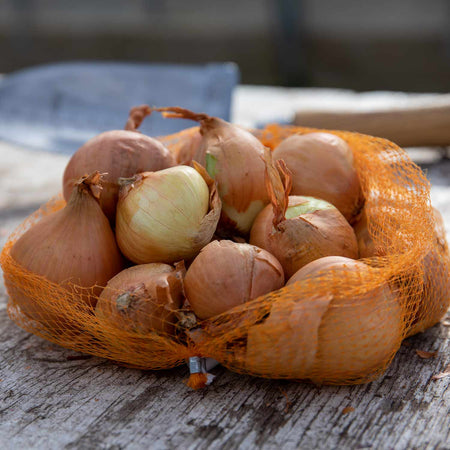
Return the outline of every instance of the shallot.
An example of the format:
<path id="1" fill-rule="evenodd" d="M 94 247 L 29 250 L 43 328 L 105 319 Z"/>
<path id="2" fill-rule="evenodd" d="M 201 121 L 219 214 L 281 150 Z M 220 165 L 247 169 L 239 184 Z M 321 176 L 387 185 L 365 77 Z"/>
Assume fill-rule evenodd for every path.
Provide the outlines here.
<path id="1" fill-rule="evenodd" d="M 288 281 L 284 298 L 280 298 L 273 303 L 269 317 L 263 323 L 252 326 L 248 331 L 245 369 L 260 375 L 306 379 L 319 383 L 364 382 L 385 367 L 400 346 L 404 328 L 402 307 L 394 291 L 385 283 L 358 295 L 351 294 L 351 289 L 341 290 L 331 287 L 339 284 L 348 286 L 353 285 L 358 289 L 357 283 L 368 284 L 374 270 L 363 262 L 341 257 L 325 257 L 312 262 L 301 269 Z M 319 292 L 321 280 L 328 285 L 329 292 L 308 296 L 302 295 L 302 283 L 315 283 Z"/>
<path id="2" fill-rule="evenodd" d="M 292 195 L 310 196 L 325 200 L 334 205 L 350 223 L 356 218 L 363 203 L 363 197 L 357 172 L 353 164 L 353 154 L 347 143 L 339 137 L 333 134 L 322 132 L 315 132 L 302 135 L 296 134 L 285 139 L 274 149 L 273 156 L 275 160 L 283 159 L 292 174 Z"/>
<path id="3" fill-rule="evenodd" d="M 284 276 L 282 267 L 275 257 L 266 251 L 255 246 L 243 243 L 236 243 L 226 240 L 212 242 L 202 249 L 189 268 L 184 281 L 186 296 L 194 312 L 201 320 L 221 313 L 241 304 L 282 287 L 284 283 Z"/>
<path id="4" fill-rule="evenodd" d="M 216 229 L 220 214 L 220 201 L 214 183 L 202 167 L 197 165 L 197 170 L 191 167 L 182 165 L 154 172 L 145 172 L 128 179 L 122 179 L 116 219 L 116 234 L 119 247 L 125 256 L 132 261 L 139 264 L 154 262 L 170 263 L 184 259 L 192 258 L 206 245 L 210 242 Z"/>
<path id="5" fill-rule="evenodd" d="M 122 271 L 110 280 L 101 294 L 96 307 L 96 315 L 101 321 L 127 331 L 135 331 L 139 333 L 157 332 L 165 334 L 172 334 L 174 330 L 175 315 L 174 311 L 180 308 L 184 298 L 182 282 L 185 267 L 179 266 L 175 268 L 169 265 L 160 263 L 152 263 L 133 266 Z"/>
<path id="6" fill-rule="evenodd" d="M 222 201 L 222 212 L 219 226 L 224 234 L 240 233 L 244 235 L 248 233 L 256 216 L 270 200 L 264 185 L 264 164 L 262 158 L 264 151 L 264 147 L 258 139 L 245 129 L 227 122 L 219 118 L 197 113 L 178 107 L 156 108 L 156 110 L 165 112 L 166 117 L 183 118 L 200 122 L 200 133 L 202 138 L 193 159 L 205 167 L 211 177 L 217 182 L 219 195 Z"/>
<path id="7" fill-rule="evenodd" d="M 74 153 L 65 170 L 63 178 L 63 190 L 64 198 L 68 200 L 74 187 L 74 182 L 79 178 L 96 170 L 104 173 L 103 188 L 99 201 L 102 209 L 110 221 L 114 222 L 119 189 L 118 178 L 123 177 L 130 177 L 138 173 L 146 171 L 154 171 L 167 168 L 176 165 L 175 159 L 171 152 L 159 141 L 143 134 L 137 130 L 144 118 L 152 112 L 148 105 L 142 105 L 131 109 L 125 130 L 114 130 L 101 133 L 88 141 Z"/>
<path id="8" fill-rule="evenodd" d="M 66 206 L 62 209 L 43 218 L 20 237 L 11 248 L 11 257 L 25 269 L 63 287 L 70 292 L 78 292 L 80 288 L 92 288 L 91 293 L 85 293 L 72 297 L 81 299 L 94 308 L 98 296 L 110 278 L 117 274 L 124 266 L 123 259 L 117 246 L 112 229 L 98 202 L 101 189 L 100 184 L 101 175 L 96 172 L 86 177 L 81 178 L 77 183 Z M 15 292 L 14 297 L 22 312 L 31 318 L 40 321 L 59 321 L 60 316 L 52 306 L 38 302 L 31 296 L 22 291 L 20 286 L 7 286 Z M 54 300 L 49 298 L 49 303 Z"/>
<path id="9" fill-rule="evenodd" d="M 252 227 L 250 235 L 250 243 L 268 251 L 278 259 L 283 267 L 286 277 L 291 277 L 299 268 L 314 260 L 325 256 L 338 255 L 356 259 L 358 255 L 356 238 L 352 228 L 341 213 L 331 204 L 323 200 L 310 197 L 294 196 L 289 196 L 290 186 L 290 175 L 282 161 L 276 161 L 277 167 L 273 165 L 271 152 L 267 148 L 265 157 L 267 168 L 266 174 L 268 188 L 271 193 L 272 205 L 268 205 L 258 215 Z"/>

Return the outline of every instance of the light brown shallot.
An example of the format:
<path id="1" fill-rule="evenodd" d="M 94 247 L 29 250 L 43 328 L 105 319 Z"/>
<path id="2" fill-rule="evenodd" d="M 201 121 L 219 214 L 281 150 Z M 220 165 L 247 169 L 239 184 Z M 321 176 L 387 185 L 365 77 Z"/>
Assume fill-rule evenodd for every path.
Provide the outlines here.
<path id="1" fill-rule="evenodd" d="M 292 195 L 309 196 L 322 199 L 334 205 L 350 223 L 356 218 L 363 204 L 363 197 L 357 173 L 353 165 L 353 154 L 347 143 L 342 139 L 334 134 L 322 132 L 315 132 L 301 135 L 297 133 L 285 139 L 274 149 L 273 156 L 275 160 L 283 159 L 292 174 Z"/>
<path id="2" fill-rule="evenodd" d="M 432 207 L 432 211 L 435 225 L 434 230 L 435 241 L 421 263 L 421 281 L 423 284 L 423 289 L 422 294 L 419 300 L 418 308 L 413 319 L 411 328 L 408 332 L 407 337 L 423 331 L 439 322 L 445 315 L 450 305 L 450 270 L 448 256 L 448 249 L 446 238 L 445 228 L 442 216 L 436 208 Z M 412 280 L 418 277 L 413 275 Z M 414 286 L 416 281 L 411 281 Z"/>
<path id="3" fill-rule="evenodd" d="M 157 332 L 165 334 L 172 334 L 174 330 L 175 316 L 174 311 L 180 308 L 184 298 L 182 283 L 184 268 L 182 264 L 175 267 L 160 263 L 149 263 L 130 267 L 122 271 L 110 280 L 100 296 L 96 309 L 96 316 L 103 322 L 126 331 L 134 331 L 140 333 Z"/>
<path id="4" fill-rule="evenodd" d="M 152 112 L 148 105 L 142 105 L 131 109 L 127 123 L 124 130 L 114 130 L 101 133 L 88 141 L 74 153 L 65 170 L 63 178 L 63 190 L 64 198 L 68 200 L 73 189 L 75 180 L 96 170 L 105 173 L 103 183 L 103 190 L 99 199 L 102 209 L 110 221 L 114 222 L 119 189 L 118 178 L 123 177 L 130 177 L 138 173 L 146 171 L 155 171 L 176 165 L 175 159 L 171 152 L 157 140 L 143 134 L 137 130 L 144 118 Z"/>
<path id="5" fill-rule="evenodd" d="M 340 280 L 360 282 L 370 278 L 370 271 L 375 270 L 362 262 L 342 257 L 325 257 L 308 264 L 297 272 L 287 283 L 286 298 L 281 298 L 274 302 L 269 316 L 264 323 L 253 325 L 248 331 L 246 361 L 246 370 L 262 375 L 303 379 L 309 379 L 317 383 L 362 382 L 368 380 L 360 378 L 361 374 L 372 376 L 390 360 L 399 347 L 403 336 L 402 308 L 396 296 L 387 283 L 371 290 L 362 295 L 352 296 L 331 287 L 328 295 L 303 298 L 301 294 L 296 295 L 295 283 L 315 282 L 319 283 L 322 276 L 327 284 L 334 278 L 333 286 L 337 286 Z"/>
<path id="6" fill-rule="evenodd" d="M 323 200 L 310 197 L 294 196 L 289 196 L 290 188 L 290 176 L 283 161 L 277 161 L 274 167 L 270 150 L 266 149 L 266 177 L 267 187 L 271 195 L 272 205 L 267 205 L 257 217 L 250 232 L 250 243 L 268 251 L 278 259 L 283 267 L 286 277 L 290 277 L 301 267 L 314 260 L 326 256 L 337 255 L 356 259 L 358 255 L 356 238 L 352 228 L 339 211 L 331 204 Z"/>
<path id="7" fill-rule="evenodd" d="M 266 251 L 252 245 L 224 240 L 212 242 L 202 249 L 189 268 L 184 281 L 186 296 L 195 314 L 201 319 L 212 317 L 267 293 L 281 288 L 284 283 L 284 276 L 282 267 L 275 257 Z"/>
<path id="8" fill-rule="evenodd" d="M 245 129 L 227 122 L 219 118 L 197 113 L 178 107 L 156 108 L 156 110 L 164 112 L 166 117 L 191 119 L 200 123 L 200 132 L 202 139 L 193 159 L 205 167 L 209 174 L 218 183 L 218 190 L 222 203 L 222 212 L 219 226 L 224 234 L 234 233 L 247 234 L 256 216 L 269 201 L 264 182 L 264 164 L 261 158 L 264 153 L 264 147 L 258 139 Z"/>
<path id="9" fill-rule="evenodd" d="M 20 237 L 11 249 L 11 257 L 25 269 L 50 281 L 58 284 L 71 292 L 77 292 L 79 287 L 93 287 L 91 295 L 84 293 L 78 297 L 90 305 L 95 306 L 96 299 L 109 279 L 123 269 L 123 261 L 109 223 L 102 211 L 97 200 L 100 194 L 100 174 L 96 172 L 89 176 L 81 178 L 77 183 L 66 206 L 62 209 L 43 218 Z M 40 321 L 55 321 L 57 326 L 60 317 L 58 314 L 46 309 L 46 305 L 39 303 L 21 291 L 20 286 L 8 286 L 14 293 L 14 298 L 23 313 L 33 319 Z"/>

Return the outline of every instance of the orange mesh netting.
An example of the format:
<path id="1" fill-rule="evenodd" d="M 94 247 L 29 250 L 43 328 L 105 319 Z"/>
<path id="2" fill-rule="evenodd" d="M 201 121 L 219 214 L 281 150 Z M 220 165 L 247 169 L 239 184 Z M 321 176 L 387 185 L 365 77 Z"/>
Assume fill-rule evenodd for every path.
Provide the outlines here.
<path id="1" fill-rule="evenodd" d="M 10 256 L 10 248 L 22 234 L 42 217 L 63 207 L 65 202 L 60 198 L 53 199 L 27 219 L 11 236 L 1 255 L 1 263 L 10 299 L 8 309 L 11 319 L 25 330 L 68 348 L 107 358 L 128 366 L 146 369 L 170 368 L 183 363 L 191 356 L 211 357 L 234 371 L 265 377 L 309 380 L 319 383 L 345 384 L 367 382 L 378 376 L 385 370 L 405 337 L 423 330 L 439 321 L 449 307 L 449 253 L 442 224 L 436 223 L 429 197 L 429 184 L 419 167 L 413 163 L 402 149 L 387 140 L 354 133 L 331 131 L 345 140 L 351 148 L 365 198 L 364 214 L 369 238 L 377 255 L 363 260 L 368 266 L 367 270 L 341 273 L 338 269 L 320 272 L 318 277 L 288 286 L 233 309 L 211 319 L 197 323 L 192 313 L 180 310 L 170 319 L 173 323 L 165 334 L 148 331 L 134 323 L 130 317 L 124 316 L 117 320 L 95 314 L 95 309 L 79 299 L 93 296 L 93 290 L 74 286 L 69 290 L 23 269 Z M 272 149 L 284 138 L 294 133 L 307 133 L 318 130 L 271 125 L 256 133 L 258 138 Z M 177 154 L 182 150 L 185 139 L 198 131 L 197 127 L 160 139 Z M 19 308 L 24 301 L 33 302 L 33 307 L 26 314 Z"/>

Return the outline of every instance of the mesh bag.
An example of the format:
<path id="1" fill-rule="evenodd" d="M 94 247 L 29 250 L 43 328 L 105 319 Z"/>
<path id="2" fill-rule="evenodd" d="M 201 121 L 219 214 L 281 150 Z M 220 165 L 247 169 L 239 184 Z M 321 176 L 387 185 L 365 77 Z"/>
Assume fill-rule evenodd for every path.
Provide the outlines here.
<path id="1" fill-rule="evenodd" d="M 404 338 L 432 326 L 442 318 L 449 306 L 449 254 L 442 223 L 437 223 L 430 203 L 429 184 L 422 172 L 398 146 L 384 139 L 348 132 L 328 131 L 343 138 L 353 151 L 355 164 L 365 198 L 364 214 L 367 222 L 367 233 L 378 256 L 364 258 L 365 269 L 343 272 L 336 269 L 319 272 L 317 276 L 270 293 L 213 318 L 198 322 L 189 310 L 179 310 L 174 314 L 165 316 L 169 326 L 158 333 L 145 327 L 146 308 L 142 309 L 140 327 L 126 311 L 119 317 L 95 314 L 95 287 L 88 289 L 75 286 L 68 289 L 27 271 L 11 258 L 9 249 L 21 235 L 43 217 L 62 208 L 65 204 L 61 197 L 53 199 L 25 220 L 10 237 L 2 252 L 1 263 L 9 296 L 8 313 L 13 321 L 26 330 L 67 348 L 110 359 L 122 365 L 144 369 L 168 369 L 184 363 L 191 357 L 213 358 L 231 370 L 260 377 L 293 379 L 332 384 L 348 384 L 369 382 L 385 371 Z M 270 125 L 255 134 L 265 145 L 273 149 L 283 139 L 294 133 L 310 133 L 318 130 L 305 128 Z M 197 127 L 160 139 L 175 153 L 183 152 L 186 138 L 198 132 Z M 35 309 L 20 308 L 25 303 Z M 87 296 L 91 301 L 79 301 Z"/>

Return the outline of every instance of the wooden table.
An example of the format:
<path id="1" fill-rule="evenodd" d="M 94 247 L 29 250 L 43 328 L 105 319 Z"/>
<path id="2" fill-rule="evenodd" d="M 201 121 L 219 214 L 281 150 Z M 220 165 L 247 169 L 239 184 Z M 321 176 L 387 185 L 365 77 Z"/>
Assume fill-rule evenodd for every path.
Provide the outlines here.
<path id="1" fill-rule="evenodd" d="M 403 344 L 387 372 L 379 379 L 366 385 L 339 387 L 317 386 L 285 381 L 273 381 L 234 374 L 219 366 L 211 371 L 217 376 L 212 385 L 200 391 L 192 391 L 182 382 L 189 375 L 186 367 L 160 372 L 147 372 L 119 367 L 108 361 L 84 356 L 57 346 L 27 333 L 19 328 L 7 318 L 5 289 L 0 284 L 0 448 L 11 449 L 90 449 L 94 448 L 111 449 L 232 449 L 236 448 L 293 449 L 425 449 L 450 449 L 450 377 L 433 380 L 433 376 L 450 364 L 450 326 L 441 324 L 409 339 Z M 0 142 L 0 237 L 2 246 L 11 231 L 31 212 L 60 189 L 60 180 L 68 157 L 28 151 Z M 413 153 L 430 162 L 422 164 L 432 183 L 432 201 L 443 214 L 449 237 L 450 215 L 450 160 L 436 160 L 434 152 Z M 438 352 L 435 358 L 421 359 L 415 349 Z M 248 120 L 235 111 L 235 117 L 248 125 Z"/>

